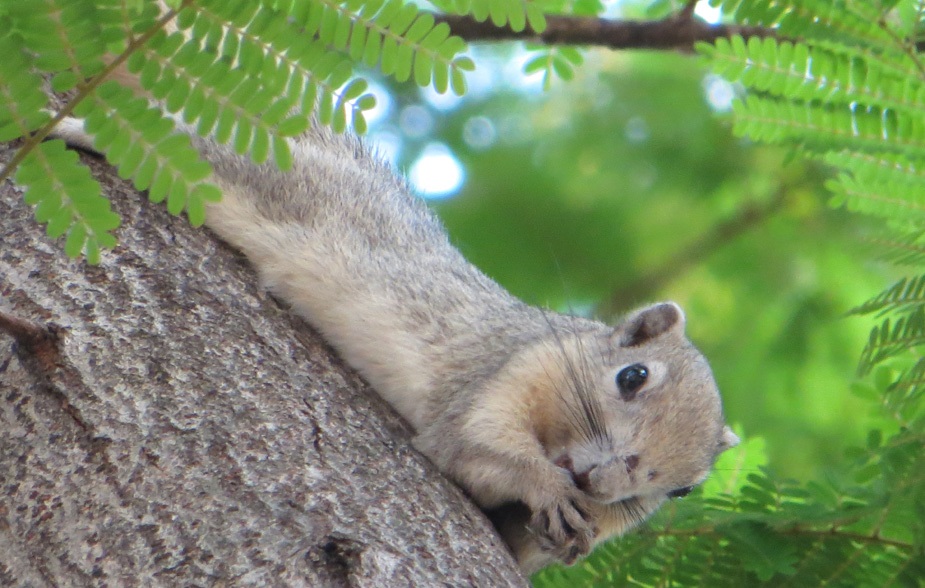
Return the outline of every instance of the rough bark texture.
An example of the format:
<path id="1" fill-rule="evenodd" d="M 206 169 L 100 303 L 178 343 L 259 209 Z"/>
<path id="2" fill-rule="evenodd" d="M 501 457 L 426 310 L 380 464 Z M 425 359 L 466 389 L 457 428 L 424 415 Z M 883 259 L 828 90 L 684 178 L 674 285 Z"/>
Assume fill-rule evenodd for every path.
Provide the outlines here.
<path id="1" fill-rule="evenodd" d="M 204 230 L 196 230 L 148 203 L 100 162 L 92 161 L 123 218 L 119 247 L 96 268 L 64 257 L 61 243 L 49 242 L 12 184 L 0 185 L 0 312 L 44 327 L 54 324 L 57 340 L 35 343 L 0 332 L 0 586 L 272 585 L 345 586 L 525 585 L 525 581 L 483 515 L 409 445 L 409 429 L 320 340 L 259 288 L 246 262 Z M 9 160 L 9 146 L 0 146 L 0 163 Z"/>

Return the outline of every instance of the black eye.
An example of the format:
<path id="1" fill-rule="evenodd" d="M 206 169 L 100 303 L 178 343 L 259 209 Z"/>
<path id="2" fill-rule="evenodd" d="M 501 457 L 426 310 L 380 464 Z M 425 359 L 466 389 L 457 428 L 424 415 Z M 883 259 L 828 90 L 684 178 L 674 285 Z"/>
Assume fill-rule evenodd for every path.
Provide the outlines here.
<path id="1" fill-rule="evenodd" d="M 621 398 L 625 401 L 629 401 L 634 399 L 637 392 L 645 383 L 649 374 L 648 370 L 643 364 L 635 364 L 621 370 L 616 377 L 616 381 Z"/>
<path id="2" fill-rule="evenodd" d="M 689 495 L 693 489 L 692 486 L 685 487 L 679 488 L 668 493 L 667 496 L 670 498 L 679 498 Z"/>

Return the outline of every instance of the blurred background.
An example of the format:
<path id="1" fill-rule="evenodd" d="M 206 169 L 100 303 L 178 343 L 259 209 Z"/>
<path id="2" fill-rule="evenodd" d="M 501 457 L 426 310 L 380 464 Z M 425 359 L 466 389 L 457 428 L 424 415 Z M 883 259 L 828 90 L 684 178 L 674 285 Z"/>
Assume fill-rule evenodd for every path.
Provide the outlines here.
<path id="1" fill-rule="evenodd" d="M 469 92 L 461 99 L 407 86 L 389 87 L 369 73 L 379 104 L 371 114 L 369 139 L 440 213 L 456 245 L 482 270 L 527 302 L 607 319 L 650 301 L 672 299 L 687 311 L 689 335 L 710 360 L 723 393 L 729 422 L 746 438 L 763 440 L 770 468 L 782 476 L 804 480 L 824 478 L 848 446 L 863 444 L 866 431 L 874 427 L 889 430 L 890 424 L 852 393 L 856 364 L 873 321 L 845 314 L 884 288 L 894 276 L 870 259 L 862 218 L 826 206 L 825 168 L 782 150 L 756 146 L 732 135 L 728 113 L 738 88 L 707 72 L 696 57 L 660 52 L 589 51 L 569 82 L 554 78 L 546 91 L 542 73 L 525 75 L 524 64 L 536 55 L 520 44 L 475 45 L 476 72 L 468 76 Z M 612 16 L 641 16 L 646 4 L 621 2 Z M 701 1 L 705 18 L 717 19 Z"/>

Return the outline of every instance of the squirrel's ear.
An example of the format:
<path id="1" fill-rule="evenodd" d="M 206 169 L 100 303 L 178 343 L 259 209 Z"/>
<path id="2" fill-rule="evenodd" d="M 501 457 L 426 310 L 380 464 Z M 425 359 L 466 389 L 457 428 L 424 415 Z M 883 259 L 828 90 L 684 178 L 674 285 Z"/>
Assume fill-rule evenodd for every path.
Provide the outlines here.
<path id="1" fill-rule="evenodd" d="M 740 443 L 740 439 L 732 430 L 729 426 L 724 426 L 721 440 L 719 446 L 721 452 L 736 446 Z"/>
<path id="2" fill-rule="evenodd" d="M 680 306 L 673 302 L 663 302 L 641 309 L 632 314 L 620 325 L 616 327 L 616 337 L 620 345 L 628 347 L 637 346 L 668 333 L 680 336 L 684 333 L 685 316 Z"/>

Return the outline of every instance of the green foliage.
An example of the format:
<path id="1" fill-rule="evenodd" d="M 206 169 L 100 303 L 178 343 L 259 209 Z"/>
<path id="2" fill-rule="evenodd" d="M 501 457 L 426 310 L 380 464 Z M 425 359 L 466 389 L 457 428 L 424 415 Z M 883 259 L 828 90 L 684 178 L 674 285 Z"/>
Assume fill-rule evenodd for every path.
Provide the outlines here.
<path id="1" fill-rule="evenodd" d="M 528 23 L 532 30 L 538 33 L 543 32 L 546 27 L 545 17 L 544 13 L 554 10 L 551 2 L 539 0 L 436 0 L 432 3 L 445 12 L 452 14 L 460 14 L 471 15 L 477 22 L 484 22 L 490 19 L 493 24 L 498 27 L 507 26 L 516 32 L 524 31 Z"/>
<path id="2" fill-rule="evenodd" d="M 868 238 L 883 259 L 898 266 L 920 266 L 925 264 L 925 233 L 919 230 L 903 231 L 895 228 L 888 232 Z"/>
<path id="3" fill-rule="evenodd" d="M 903 278 L 876 297 L 852 310 L 854 314 L 867 314 L 874 313 L 883 314 L 903 309 L 907 307 L 925 304 L 925 276 Z"/>
<path id="4" fill-rule="evenodd" d="M 51 141 L 39 145 L 24 158 L 15 177 L 16 182 L 27 187 L 24 197 L 26 203 L 35 206 L 35 217 L 38 222 L 47 224 L 47 234 L 54 239 L 66 235 L 65 250 L 71 257 L 84 252 L 91 263 L 98 263 L 101 247 L 113 247 L 116 241 L 110 232 L 119 225 L 119 217 L 111 211 L 110 202 L 102 196 L 99 185 L 85 167 L 78 165 L 76 152 L 67 150 L 63 141 Z"/>
<path id="5" fill-rule="evenodd" d="M 101 152 L 105 152 L 109 161 L 118 168 L 119 176 L 131 179 L 139 190 L 147 190 L 151 201 L 158 204 L 166 199 L 168 211 L 176 216 L 185 209 L 192 224 L 197 227 L 205 221 L 205 202 L 219 200 L 220 193 L 217 187 L 205 181 L 211 174 L 211 167 L 199 158 L 198 153 L 192 148 L 188 136 L 173 133 L 174 124 L 157 109 L 148 106 L 147 101 L 133 96 L 130 90 L 113 82 L 107 82 L 77 108 L 76 113 L 85 116 L 85 130 L 94 137 L 94 147 Z"/>
<path id="6" fill-rule="evenodd" d="M 356 77 L 355 68 L 378 64 L 382 73 L 398 81 L 413 79 L 416 84 L 461 94 L 465 91 L 464 73 L 474 67 L 460 38 L 450 35 L 449 27 L 405 0 L 353 0 L 343 3 L 326 0 L 179 0 L 167 3 L 172 10 L 161 15 L 156 3 L 115 0 L 0 0 L 0 48 L 5 56 L 0 66 L 0 140 L 26 139 L 20 151 L 0 176 L 17 175 L 40 222 L 47 222 L 50 236 L 67 235 L 66 251 L 73 256 L 84 250 L 91 262 L 98 262 L 100 247 L 114 246 L 112 231 L 118 224 L 96 184 L 76 158 L 62 154 L 61 146 L 38 146 L 62 117 L 73 114 L 84 118 L 95 147 L 154 202 L 165 201 L 171 214 L 185 212 L 195 226 L 204 222 L 206 203 L 219 197 L 218 189 L 210 182 L 211 168 L 196 155 L 187 137 L 174 129 L 178 120 L 202 135 L 210 134 L 261 164 L 271 158 L 279 168 L 289 168 L 293 161 L 286 138 L 304 132 L 313 118 L 342 132 L 350 123 L 361 134 L 366 128 L 364 113 L 376 104 L 363 79 Z M 542 23 L 542 14 L 536 6 L 512 2 L 492 11 L 493 18 Z M 53 91 L 72 91 L 72 97 L 52 119 L 42 78 L 49 79 Z M 123 63 L 137 80 L 111 79 Z M 135 95 L 136 89 L 157 100 L 153 106 Z"/>
<path id="7" fill-rule="evenodd" d="M 770 8 L 759 3 L 743 1 L 723 4 L 745 22 L 779 27 L 782 34 L 803 36 L 800 42 L 735 38 L 700 48 L 716 71 L 743 84 L 749 91 L 748 97 L 735 103 L 736 131 L 755 140 L 793 145 L 841 171 L 827 185 L 833 194 L 832 205 L 881 217 L 893 228 L 885 239 L 892 258 L 904 264 L 918 264 L 922 258 L 915 253 L 925 200 L 925 70 L 916 45 L 922 21 L 922 3 L 909 1 L 777 4 Z M 881 362 L 898 358 L 911 361 L 909 352 L 925 344 L 925 305 L 921 299 L 921 279 L 906 278 L 854 312 L 877 313 L 885 318 L 871 333 L 858 370 L 864 375 Z M 918 369 L 904 369 L 896 386 L 913 386 L 903 378 L 917 377 Z"/>
<path id="8" fill-rule="evenodd" d="M 782 37 L 803 38 L 808 40 L 834 41 L 847 46 L 857 45 L 893 48 L 896 44 L 893 32 L 908 33 L 895 27 L 891 30 L 883 26 L 885 17 L 899 3 L 894 0 L 878 1 L 835 0 L 811 0 L 772 2 L 757 0 L 710 0 L 712 6 L 721 6 L 724 12 L 733 15 L 735 21 L 745 24 L 760 25 L 776 29 Z M 914 6 L 916 2 L 906 0 L 904 4 Z"/>
<path id="9" fill-rule="evenodd" d="M 543 72 L 543 88 L 549 90 L 554 75 L 565 81 L 571 81 L 574 77 L 576 67 L 581 65 L 583 61 L 582 53 L 577 49 L 569 46 L 530 46 L 537 54 L 527 61 L 524 67 L 524 73 L 529 74 Z"/>
<path id="10" fill-rule="evenodd" d="M 316 35 L 322 46 L 330 46 L 347 53 L 354 62 L 364 61 L 368 66 L 379 62 L 382 73 L 402 82 L 412 77 L 419 86 L 433 85 L 438 92 L 444 93 L 449 85 L 457 95 L 465 91 L 463 72 L 474 68 L 470 59 L 455 56 L 466 47 L 459 37 L 450 36 L 449 26 L 445 23 L 436 24 L 433 15 L 422 12 L 413 4 L 405 3 L 401 0 L 353 0 L 344 4 L 327 0 L 315 2 L 297 2 L 307 34 Z"/>

